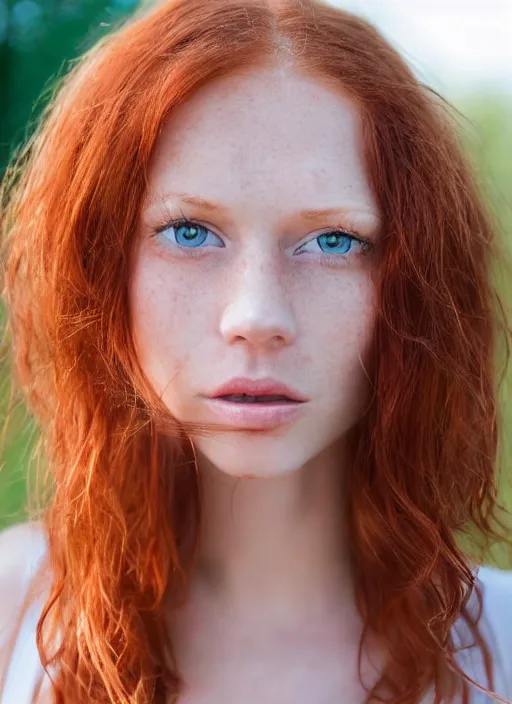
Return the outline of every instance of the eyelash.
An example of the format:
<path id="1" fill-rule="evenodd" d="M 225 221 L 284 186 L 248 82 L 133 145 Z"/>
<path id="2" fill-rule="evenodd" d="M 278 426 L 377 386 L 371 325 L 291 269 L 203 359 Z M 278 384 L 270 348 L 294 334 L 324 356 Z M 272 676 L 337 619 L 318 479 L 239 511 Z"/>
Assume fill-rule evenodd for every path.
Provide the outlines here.
<path id="1" fill-rule="evenodd" d="M 162 225 L 157 226 L 153 229 L 151 237 L 155 239 L 158 247 L 162 247 L 164 250 L 173 247 L 186 251 L 191 256 L 200 256 L 199 251 L 205 247 L 187 247 L 176 242 L 171 242 L 164 244 L 159 241 L 159 235 L 171 228 L 178 229 L 183 225 L 199 227 L 219 237 L 207 227 L 198 222 L 184 216 L 178 219 L 172 219 Z M 362 238 L 354 232 L 341 227 L 328 230 L 300 245 L 299 249 L 306 246 L 310 242 L 318 239 L 323 236 L 333 234 L 342 235 L 352 241 L 361 244 L 362 248 L 360 255 L 363 256 L 373 249 L 373 244 Z M 319 254 L 325 259 L 330 261 L 335 260 L 339 261 L 347 257 L 350 252 L 339 254 L 332 254 L 319 250 Z"/>

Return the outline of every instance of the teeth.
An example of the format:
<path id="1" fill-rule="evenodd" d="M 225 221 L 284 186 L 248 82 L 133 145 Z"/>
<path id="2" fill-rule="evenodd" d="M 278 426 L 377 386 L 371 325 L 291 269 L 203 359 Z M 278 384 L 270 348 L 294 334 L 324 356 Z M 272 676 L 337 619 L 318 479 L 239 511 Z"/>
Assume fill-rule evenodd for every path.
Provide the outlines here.
<path id="1" fill-rule="evenodd" d="M 228 395 L 220 397 L 233 402 L 246 403 L 251 403 L 288 402 L 291 400 L 284 396 L 276 395 L 256 396 L 252 396 L 244 394 L 237 395 Z"/>

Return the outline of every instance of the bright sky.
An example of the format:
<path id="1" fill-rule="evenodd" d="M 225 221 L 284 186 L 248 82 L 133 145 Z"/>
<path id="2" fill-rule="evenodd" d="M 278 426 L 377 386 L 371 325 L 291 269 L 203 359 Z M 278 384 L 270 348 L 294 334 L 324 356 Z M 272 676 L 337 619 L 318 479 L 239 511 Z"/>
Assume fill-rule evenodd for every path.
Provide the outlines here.
<path id="1" fill-rule="evenodd" d="M 512 95 L 512 0 L 327 0 L 331 4 L 351 10 L 373 22 L 404 56 L 423 80 L 441 91 L 462 91 L 484 84 Z"/>

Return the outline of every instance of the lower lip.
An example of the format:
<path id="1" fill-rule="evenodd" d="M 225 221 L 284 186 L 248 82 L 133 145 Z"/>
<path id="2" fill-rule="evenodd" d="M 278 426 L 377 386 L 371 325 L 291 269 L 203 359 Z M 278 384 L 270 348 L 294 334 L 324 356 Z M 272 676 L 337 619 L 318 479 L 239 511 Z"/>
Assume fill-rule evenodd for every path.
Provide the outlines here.
<path id="1" fill-rule="evenodd" d="M 292 421 L 297 418 L 306 403 L 302 402 L 270 403 L 238 403 L 216 398 L 205 398 L 207 404 L 216 416 L 234 426 L 247 429 L 267 429 L 276 427 Z"/>

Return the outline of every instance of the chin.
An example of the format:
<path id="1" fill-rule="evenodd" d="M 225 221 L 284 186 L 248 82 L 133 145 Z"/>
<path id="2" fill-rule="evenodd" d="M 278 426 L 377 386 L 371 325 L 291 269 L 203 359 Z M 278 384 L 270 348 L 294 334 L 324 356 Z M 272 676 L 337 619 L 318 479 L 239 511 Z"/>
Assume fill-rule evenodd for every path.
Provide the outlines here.
<path id="1" fill-rule="evenodd" d="M 308 460 L 303 445 L 300 454 L 297 451 L 297 444 L 292 448 L 291 443 L 268 436 L 254 435 L 247 440 L 247 433 L 236 434 L 243 437 L 201 438 L 196 440 L 195 445 L 199 460 L 204 464 L 213 466 L 216 470 L 235 478 L 269 478 L 289 475 L 301 469 Z"/>

